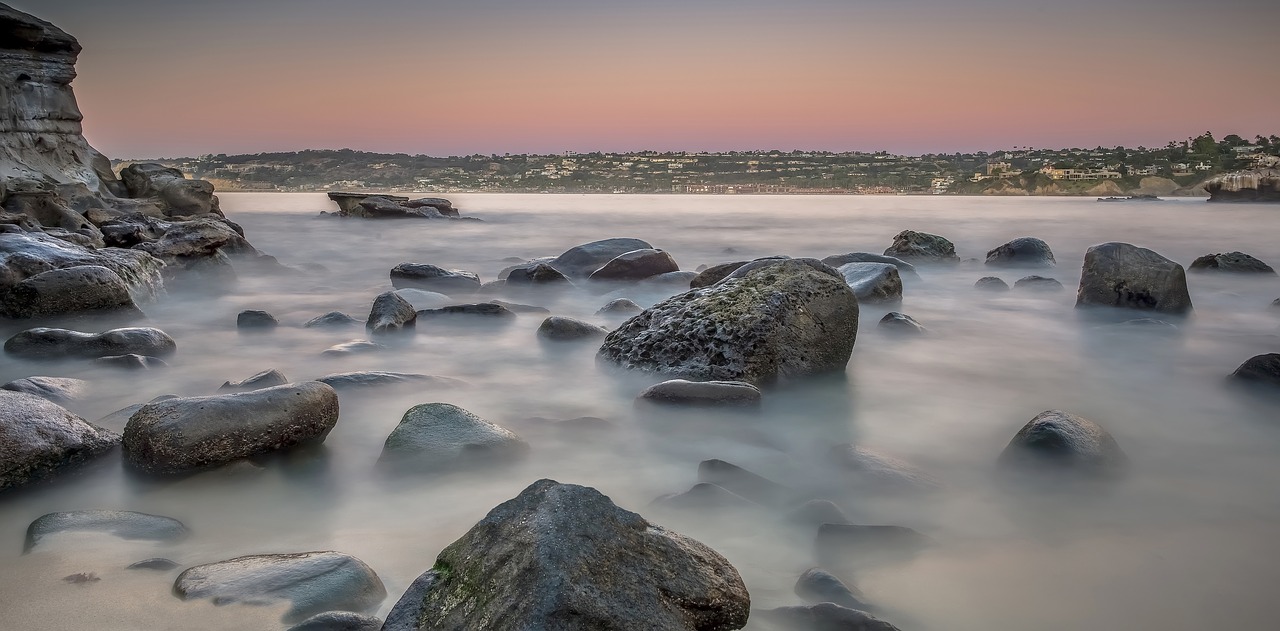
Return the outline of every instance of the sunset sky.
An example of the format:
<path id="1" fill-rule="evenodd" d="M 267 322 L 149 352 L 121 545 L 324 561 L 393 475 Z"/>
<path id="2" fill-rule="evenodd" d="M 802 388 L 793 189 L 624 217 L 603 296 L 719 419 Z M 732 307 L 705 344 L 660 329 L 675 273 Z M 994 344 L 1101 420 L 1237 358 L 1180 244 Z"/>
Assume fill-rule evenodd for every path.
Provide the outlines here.
<path id="1" fill-rule="evenodd" d="M 1246 136 L 1280 133 L 1280 0 L 870 0 L 628 0 L 470 0 L 455 2 L 400 0 L 220 0 L 212 3 L 154 0 L 17 0 L 11 5 L 54 23 L 78 38 L 84 47 L 75 86 L 90 142 L 112 157 L 151 157 L 329 148 L 445 155 L 568 151 L 780 149 L 881 150 L 910 153 L 986 150 L 1016 146 L 1158 145 L 1205 131 Z"/>

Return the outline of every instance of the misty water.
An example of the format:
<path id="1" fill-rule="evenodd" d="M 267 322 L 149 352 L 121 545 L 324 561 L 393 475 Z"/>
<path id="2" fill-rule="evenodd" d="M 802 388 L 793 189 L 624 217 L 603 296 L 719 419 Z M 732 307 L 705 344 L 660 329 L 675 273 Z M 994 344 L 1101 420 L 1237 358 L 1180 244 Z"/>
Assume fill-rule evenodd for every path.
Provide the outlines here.
<path id="1" fill-rule="evenodd" d="M 1206 253 L 1238 250 L 1280 264 L 1280 214 L 1274 206 L 1213 206 L 1197 200 L 1105 205 L 1090 200 L 826 196 L 454 195 L 455 206 L 485 223 L 339 220 L 316 216 L 332 206 L 323 194 L 221 194 L 223 208 L 256 247 L 304 273 L 243 276 L 230 292 L 173 292 L 143 310 L 179 343 L 168 369 L 124 373 L 77 363 L 0 360 L 0 382 L 32 375 L 73 376 L 93 382 L 89 396 L 66 407 L 92 421 L 162 394 L 213 395 L 220 384 L 275 367 L 295 381 L 355 370 L 403 371 L 458 378 L 469 387 L 413 386 L 341 392 L 341 418 L 321 449 L 290 454 L 260 467 L 234 466 L 174 481 L 146 482 L 125 474 L 116 454 L 72 477 L 0 499 L 0 627 L 19 629 L 284 629 L 282 609 L 181 601 L 170 593 L 175 572 L 125 570 L 130 562 L 163 555 L 186 567 L 247 554 L 336 550 L 357 556 L 377 570 L 389 592 L 377 613 L 384 616 L 407 585 L 489 510 L 541 477 L 597 487 L 621 506 L 712 546 L 740 570 L 757 609 L 800 603 L 791 590 L 799 572 L 820 564 L 856 584 L 880 616 L 906 630 L 1274 629 L 1274 592 L 1280 584 L 1280 405 L 1229 387 L 1224 378 L 1250 355 L 1280 351 L 1280 280 L 1190 274 L 1195 313 L 1174 334 L 1106 325 L 1145 313 L 1082 314 L 1073 308 L 1084 251 L 1096 243 L 1127 240 L 1185 264 Z M 901 305 L 863 305 L 857 341 L 845 375 L 770 386 L 759 411 L 654 410 L 633 405 L 634 395 L 661 376 L 623 373 L 595 363 L 596 342 L 545 344 L 534 335 L 543 315 L 529 314 L 503 325 L 420 322 L 414 335 L 390 340 L 386 351 L 335 358 L 320 355 L 330 345 L 367 337 L 363 329 L 303 329 L 303 321 L 336 309 L 363 320 L 375 295 L 391 288 L 387 271 L 400 262 L 429 263 L 496 278 L 507 257 L 553 256 L 579 243 L 610 237 L 637 237 L 672 253 L 683 269 L 768 255 L 815 256 L 881 250 L 904 228 L 945 235 L 966 260 L 1018 236 L 1039 236 L 1052 246 L 1059 266 L 1047 271 L 990 270 L 976 260 L 907 277 Z M 918 556 L 868 563 L 846 558 L 815 558 L 814 529 L 786 523 L 782 510 L 678 511 L 649 505 L 657 496 L 686 490 L 696 482 L 699 461 L 720 458 L 840 506 L 858 523 L 909 525 L 937 541 Z M 519 433 L 534 447 L 525 460 L 505 466 L 426 476 L 390 476 L 375 466 L 385 438 L 411 405 L 436 401 L 453 403 Z M 1074 412 L 1108 428 L 1133 462 L 1127 476 L 1112 483 L 1079 487 L 1010 485 L 995 460 L 1018 428 L 1049 408 Z M 96 535 L 64 535 L 22 556 L 25 527 L 43 513 L 79 509 L 121 509 L 173 516 L 193 530 L 183 542 L 161 545 Z M 831 445 L 853 443 L 908 462 L 941 483 L 931 492 L 892 492 L 855 485 L 826 458 Z M 613 328 L 623 320 L 594 315 L 611 297 L 626 296 L 646 307 L 679 290 L 671 286 L 639 285 L 482 296 L 536 305 Z M 1056 277 L 1067 289 L 1057 293 L 975 291 L 973 281 L 990 274 L 1012 281 L 1032 273 Z M 886 336 L 875 324 L 889 310 L 905 311 L 930 329 L 925 337 Z M 244 309 L 267 309 L 283 324 L 270 333 L 240 333 L 235 314 Z M 531 420 L 586 417 L 606 418 L 616 429 L 589 432 Z M 75 572 L 95 572 L 101 581 L 76 586 L 61 579 Z M 100 421 L 119 433 L 127 418 Z M 6 322 L 5 337 L 24 327 Z"/>

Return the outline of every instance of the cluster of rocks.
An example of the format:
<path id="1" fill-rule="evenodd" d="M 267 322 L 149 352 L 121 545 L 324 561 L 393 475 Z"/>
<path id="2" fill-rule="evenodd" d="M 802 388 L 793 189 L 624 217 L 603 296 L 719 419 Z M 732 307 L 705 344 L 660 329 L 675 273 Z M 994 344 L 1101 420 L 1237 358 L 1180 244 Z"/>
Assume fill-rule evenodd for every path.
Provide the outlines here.
<path id="1" fill-rule="evenodd" d="M 349 192 L 329 192 L 328 197 L 338 205 L 339 210 L 331 216 L 371 219 L 424 219 L 482 221 L 473 217 L 463 217 L 449 200 L 441 198 L 425 198 L 411 199 L 407 197 L 384 194 L 372 194 Z M 321 216 L 327 216 L 331 214 L 322 211 Z"/>

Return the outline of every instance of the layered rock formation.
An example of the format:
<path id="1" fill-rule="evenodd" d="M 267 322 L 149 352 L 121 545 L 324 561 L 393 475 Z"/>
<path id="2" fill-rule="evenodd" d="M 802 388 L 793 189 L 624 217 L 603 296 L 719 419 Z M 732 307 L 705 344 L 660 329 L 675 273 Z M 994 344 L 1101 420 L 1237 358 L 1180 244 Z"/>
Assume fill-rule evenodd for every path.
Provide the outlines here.
<path id="1" fill-rule="evenodd" d="M 1209 202 L 1280 202 L 1280 158 L 1259 163 L 1255 169 L 1225 174 L 1212 178 L 1204 184 L 1204 188 L 1210 195 Z"/>

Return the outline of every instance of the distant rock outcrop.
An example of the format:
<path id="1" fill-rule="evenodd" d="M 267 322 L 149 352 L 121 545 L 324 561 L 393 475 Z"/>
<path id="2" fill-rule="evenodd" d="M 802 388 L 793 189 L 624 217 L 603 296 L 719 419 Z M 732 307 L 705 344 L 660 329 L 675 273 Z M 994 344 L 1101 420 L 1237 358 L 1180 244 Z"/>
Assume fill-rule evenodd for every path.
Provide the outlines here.
<path id="1" fill-rule="evenodd" d="M 468 220 L 479 221 L 475 218 L 461 216 L 449 200 L 441 198 L 430 198 L 410 199 L 406 197 L 386 194 L 372 194 L 336 191 L 328 193 L 328 198 L 338 204 L 339 210 L 335 215 L 341 217 L 356 217 L 370 219 L 385 219 L 408 218 Z"/>
<path id="2" fill-rule="evenodd" d="M 1207 181 L 1203 187 L 1210 194 L 1209 202 L 1280 202 L 1280 158 L 1261 161 L 1253 169 L 1220 175 Z"/>

